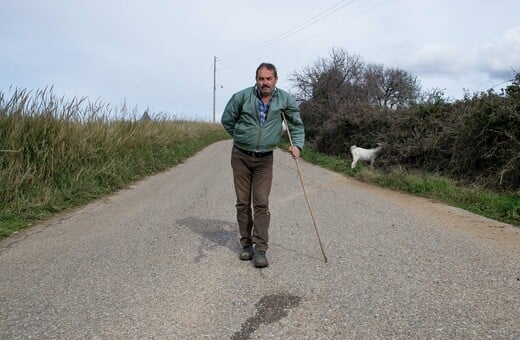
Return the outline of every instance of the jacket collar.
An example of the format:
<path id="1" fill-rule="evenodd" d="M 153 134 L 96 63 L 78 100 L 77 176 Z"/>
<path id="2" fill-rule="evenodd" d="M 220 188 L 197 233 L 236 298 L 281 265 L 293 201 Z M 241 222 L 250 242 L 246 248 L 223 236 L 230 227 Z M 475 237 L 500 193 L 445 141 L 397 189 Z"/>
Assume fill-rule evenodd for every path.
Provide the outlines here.
<path id="1" fill-rule="evenodd" d="M 256 84 L 255 86 L 254 84 L 253 89 L 256 96 L 257 97 L 260 99 L 261 99 L 261 96 L 259 91 Z M 279 88 L 275 87 L 271 95 L 271 98 L 274 98 L 276 96 L 278 89 Z"/>

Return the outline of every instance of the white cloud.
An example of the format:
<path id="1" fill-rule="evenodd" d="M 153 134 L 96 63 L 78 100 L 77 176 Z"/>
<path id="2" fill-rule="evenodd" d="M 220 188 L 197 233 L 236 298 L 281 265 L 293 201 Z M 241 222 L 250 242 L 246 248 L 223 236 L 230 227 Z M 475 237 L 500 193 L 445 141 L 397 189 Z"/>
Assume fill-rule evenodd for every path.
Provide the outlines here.
<path id="1" fill-rule="evenodd" d="M 65 0 L 42 1 L 20 0 L 5 2 L 0 13 L 0 40 L 4 53 L 0 53 L 0 91 L 12 85 L 31 89 L 53 84 L 58 95 L 98 97 L 117 105 L 125 99 L 130 106 L 150 107 L 175 113 L 212 116 L 213 56 L 219 57 L 217 65 L 217 112 L 221 112 L 232 93 L 254 83 L 254 71 L 259 62 L 271 61 L 279 68 L 281 88 L 288 89 L 291 84 L 287 79 L 290 74 L 314 63 L 318 58 L 327 57 L 330 49 L 336 47 L 361 56 L 365 60 L 403 69 L 415 75 L 426 88 L 445 88 L 450 95 L 460 97 L 461 88 L 482 90 L 503 80 L 502 75 L 513 67 L 520 68 L 520 29 L 518 25 L 519 0 L 503 0 L 500 5 L 486 1 L 469 0 L 424 2 L 405 0 L 353 2 L 319 22 L 283 39 L 277 38 L 335 4 L 337 0 L 316 1 L 302 0 L 297 5 L 273 0 L 261 2 L 237 0 L 183 2 L 163 1 L 148 2 L 119 0 L 92 0 L 84 2 Z M 239 53 L 249 49 L 249 53 Z"/>
<path id="2" fill-rule="evenodd" d="M 492 78 L 506 80 L 507 77 L 511 77 L 513 70 L 520 73 L 520 26 L 519 26 L 506 31 L 503 36 L 491 42 L 486 44 L 479 50 L 478 57 L 478 64 L 480 71 L 488 74 Z"/>
<path id="3" fill-rule="evenodd" d="M 408 58 L 405 58 L 407 67 L 409 67 L 412 72 L 416 72 L 425 75 L 460 75 L 467 71 L 471 67 L 472 61 L 458 49 L 447 45 L 435 44 L 437 45 L 426 45 L 411 53 Z"/>

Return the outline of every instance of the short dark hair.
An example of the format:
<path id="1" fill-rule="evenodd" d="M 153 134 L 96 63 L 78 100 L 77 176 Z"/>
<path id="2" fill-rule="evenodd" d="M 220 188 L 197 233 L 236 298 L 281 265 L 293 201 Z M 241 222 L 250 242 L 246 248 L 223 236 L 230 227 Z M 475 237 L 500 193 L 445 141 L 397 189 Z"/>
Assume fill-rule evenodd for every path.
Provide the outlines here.
<path id="1" fill-rule="evenodd" d="M 274 71 L 274 75 L 276 79 L 277 77 L 277 71 L 275 65 L 274 65 L 271 63 L 262 62 L 257 68 L 256 71 L 256 77 L 258 77 L 258 72 L 261 68 L 265 68 L 269 70 Z"/>

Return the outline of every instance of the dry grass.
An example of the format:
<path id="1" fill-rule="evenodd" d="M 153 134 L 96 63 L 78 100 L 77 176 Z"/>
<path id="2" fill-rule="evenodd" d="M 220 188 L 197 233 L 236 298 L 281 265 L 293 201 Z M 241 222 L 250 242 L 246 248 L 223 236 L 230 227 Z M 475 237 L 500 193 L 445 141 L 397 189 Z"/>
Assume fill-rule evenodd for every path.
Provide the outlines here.
<path id="1" fill-rule="evenodd" d="M 170 120 L 156 116 L 149 120 L 139 120 L 134 112 L 130 112 L 124 107 L 119 109 L 99 102 L 89 102 L 85 99 L 73 99 L 57 98 L 49 88 L 40 91 L 14 90 L 9 99 L 0 91 L 0 237 L 5 236 L 35 220 L 41 219 L 65 208 L 72 207 L 118 189 L 138 179 L 177 164 L 210 143 L 228 137 L 220 125 L 182 120 Z"/>

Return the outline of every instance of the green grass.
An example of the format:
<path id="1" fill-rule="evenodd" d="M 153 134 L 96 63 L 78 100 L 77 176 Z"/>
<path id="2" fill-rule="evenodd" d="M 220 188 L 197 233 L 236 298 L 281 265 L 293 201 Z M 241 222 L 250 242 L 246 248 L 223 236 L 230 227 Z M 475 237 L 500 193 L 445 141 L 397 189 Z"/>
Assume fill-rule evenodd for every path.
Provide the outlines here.
<path id="1" fill-rule="evenodd" d="M 28 226 L 27 222 L 23 220 L 11 213 L 6 212 L 2 212 L 0 215 L 0 239 L 6 237 L 15 232 Z"/>
<path id="2" fill-rule="evenodd" d="M 454 181 L 432 174 L 425 174 L 417 172 L 396 171 L 388 173 L 370 169 L 366 166 L 360 164 L 354 169 L 350 169 L 350 160 L 324 155 L 306 147 L 302 152 L 302 158 L 310 162 L 331 170 L 353 177 L 362 181 L 378 185 L 387 188 L 420 196 L 439 200 L 451 205 L 462 208 L 480 215 L 520 227 L 520 192 L 498 193 L 478 187 L 467 188 L 457 185 Z"/>
<path id="3" fill-rule="evenodd" d="M 16 91 L 9 100 L 0 91 L 0 239 L 39 221 L 43 220 L 65 209 L 78 206 L 124 187 L 146 176 L 162 171 L 180 163 L 206 146 L 216 141 L 228 138 L 227 134 L 220 125 L 186 120 L 169 120 L 158 117 L 143 121 L 128 116 L 121 118 L 121 112 L 115 112 L 110 106 L 97 103 L 88 103 L 84 100 L 57 98 L 47 90 L 32 92 Z"/>

